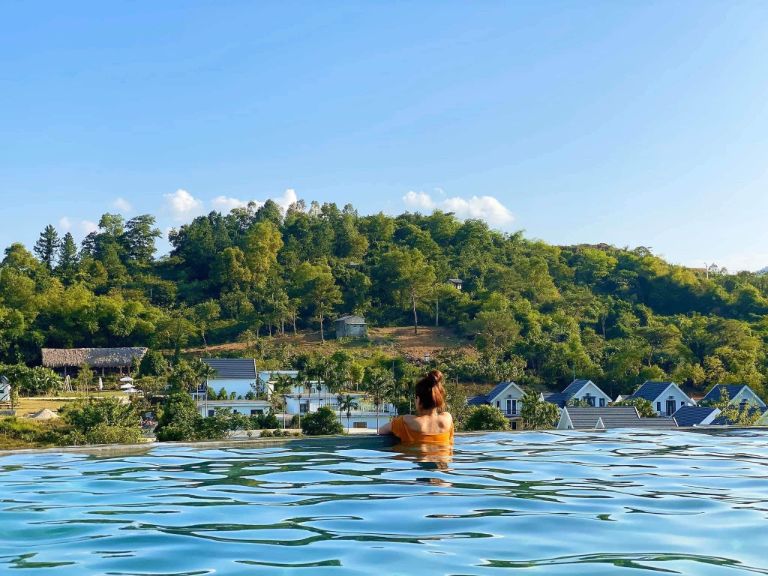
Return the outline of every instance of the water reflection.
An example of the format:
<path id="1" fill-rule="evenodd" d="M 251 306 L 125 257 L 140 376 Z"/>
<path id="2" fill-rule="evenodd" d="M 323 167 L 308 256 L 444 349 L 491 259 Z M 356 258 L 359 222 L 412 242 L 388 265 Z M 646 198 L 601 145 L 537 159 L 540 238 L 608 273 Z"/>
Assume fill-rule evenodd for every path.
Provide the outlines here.
<path id="1" fill-rule="evenodd" d="M 768 487 L 764 479 L 768 460 L 768 435 L 764 432 L 703 434 L 638 432 L 494 434 L 458 437 L 455 447 L 382 447 L 381 443 L 345 439 L 334 442 L 303 442 L 267 447 L 236 447 L 204 450 L 191 447 L 160 447 L 147 452 L 102 455 L 39 453 L 0 457 L 0 572 L 44 574 L 363 574 L 382 566 L 390 574 L 433 573 L 458 574 L 498 574 L 500 569 L 527 568 L 546 574 L 637 574 L 641 571 L 704 575 L 750 573 L 768 574 L 768 563 L 761 552 L 768 532 Z"/>

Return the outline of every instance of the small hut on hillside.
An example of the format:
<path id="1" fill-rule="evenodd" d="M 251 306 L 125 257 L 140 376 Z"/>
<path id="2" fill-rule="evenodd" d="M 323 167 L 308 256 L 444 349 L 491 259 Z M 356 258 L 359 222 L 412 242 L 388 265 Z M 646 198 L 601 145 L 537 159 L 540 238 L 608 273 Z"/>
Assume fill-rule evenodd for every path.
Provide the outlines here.
<path id="1" fill-rule="evenodd" d="M 97 371 L 103 376 L 110 373 L 117 373 L 121 374 L 128 373 L 135 362 L 141 361 L 148 349 L 144 347 L 121 347 L 117 348 L 82 348 L 64 349 L 42 348 L 42 362 L 43 366 L 62 372 L 64 375 L 73 374 L 84 364 Z"/>
<path id="2" fill-rule="evenodd" d="M 345 315 L 335 320 L 335 333 L 337 338 L 349 337 L 354 338 L 365 338 L 367 335 L 367 325 L 365 320 L 362 316 L 354 315 Z"/>

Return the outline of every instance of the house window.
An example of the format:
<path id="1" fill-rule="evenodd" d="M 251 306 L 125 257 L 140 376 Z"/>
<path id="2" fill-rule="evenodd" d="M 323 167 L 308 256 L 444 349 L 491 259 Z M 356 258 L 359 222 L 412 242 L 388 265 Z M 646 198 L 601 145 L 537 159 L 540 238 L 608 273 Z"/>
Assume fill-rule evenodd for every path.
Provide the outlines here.
<path id="1" fill-rule="evenodd" d="M 686 405 L 685 401 L 680 401 L 680 407 L 684 407 Z"/>
<path id="2" fill-rule="evenodd" d="M 208 410 L 208 415 L 209 417 L 213 417 L 215 414 L 215 410 L 211 409 Z"/>
<path id="3" fill-rule="evenodd" d="M 368 428 L 367 422 L 361 422 L 357 421 L 359 422 L 353 422 L 353 428 L 357 428 L 364 429 Z"/>
<path id="4" fill-rule="evenodd" d="M 661 413 L 661 403 L 660 401 L 656 403 L 656 411 L 659 413 Z"/>
<path id="5" fill-rule="evenodd" d="M 500 409 L 500 402 L 498 399 L 496 402 L 496 407 Z"/>
<path id="6" fill-rule="evenodd" d="M 263 414 L 263 410 L 257 409 L 251 409 L 250 412 L 251 415 L 261 415 Z"/>
<path id="7" fill-rule="evenodd" d="M 300 403 L 300 412 L 301 414 L 305 414 L 308 413 L 309 409 L 309 402 L 304 402 Z"/>
<path id="8" fill-rule="evenodd" d="M 667 400 L 666 405 L 666 416 L 670 416 L 675 412 L 675 408 L 676 404 L 674 399 L 672 398 L 671 398 Z"/>
<path id="9" fill-rule="evenodd" d="M 516 415 L 518 411 L 518 406 L 517 408 L 518 401 L 516 400 L 512 400 L 512 409 L 511 414 Z"/>
<path id="10" fill-rule="evenodd" d="M 601 407 L 605 407 L 605 398 L 600 398 L 599 401 L 599 406 Z"/>
<path id="11" fill-rule="evenodd" d="M 516 430 L 517 428 L 517 422 L 515 421 L 514 420 L 511 424 L 511 428 L 512 430 Z"/>
<path id="12" fill-rule="evenodd" d="M 506 402 L 506 412 L 507 414 L 511 414 L 512 412 L 512 401 L 511 399 L 507 399 Z"/>
<path id="13" fill-rule="evenodd" d="M 590 407 L 595 407 L 595 398 L 592 396 L 588 394 L 584 397 L 584 399 Z"/>

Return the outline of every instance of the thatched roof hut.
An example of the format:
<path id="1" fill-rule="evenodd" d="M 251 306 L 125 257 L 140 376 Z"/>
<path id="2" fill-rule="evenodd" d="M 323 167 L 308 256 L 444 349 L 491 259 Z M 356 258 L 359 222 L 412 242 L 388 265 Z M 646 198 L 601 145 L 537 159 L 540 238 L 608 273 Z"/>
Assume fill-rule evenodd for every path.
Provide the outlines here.
<path id="1" fill-rule="evenodd" d="M 49 368 L 76 368 L 86 364 L 92 368 L 105 368 L 116 369 L 129 368 L 135 360 L 141 360 L 149 349 L 145 347 L 122 347 L 118 348 L 84 348 L 62 349 L 42 348 L 42 365 Z"/>

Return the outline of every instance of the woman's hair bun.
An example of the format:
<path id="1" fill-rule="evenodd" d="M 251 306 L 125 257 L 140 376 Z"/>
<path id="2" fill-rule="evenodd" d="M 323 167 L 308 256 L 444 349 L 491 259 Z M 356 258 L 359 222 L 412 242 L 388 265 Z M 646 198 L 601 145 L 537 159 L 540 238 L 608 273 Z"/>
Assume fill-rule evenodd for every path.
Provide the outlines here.
<path id="1" fill-rule="evenodd" d="M 443 382 L 443 374 L 439 370 L 435 369 L 428 372 L 427 376 L 433 387 Z"/>

